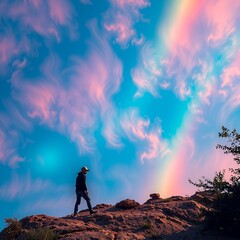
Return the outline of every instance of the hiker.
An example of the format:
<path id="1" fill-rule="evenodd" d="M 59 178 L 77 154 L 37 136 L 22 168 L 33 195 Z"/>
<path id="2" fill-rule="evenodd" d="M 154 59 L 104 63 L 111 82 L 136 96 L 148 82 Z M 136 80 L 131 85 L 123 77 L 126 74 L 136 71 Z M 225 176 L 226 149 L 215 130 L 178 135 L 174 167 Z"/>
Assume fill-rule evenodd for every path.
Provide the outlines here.
<path id="1" fill-rule="evenodd" d="M 80 205 L 81 201 L 81 197 L 82 197 L 86 200 L 88 208 L 89 208 L 90 214 L 96 213 L 99 211 L 94 211 L 92 208 L 92 207 L 88 193 L 86 183 L 86 175 L 89 170 L 86 166 L 82 167 L 80 172 L 79 172 L 77 177 L 76 180 L 76 201 L 74 209 L 74 216 L 77 214 L 78 210 L 78 205 Z"/>

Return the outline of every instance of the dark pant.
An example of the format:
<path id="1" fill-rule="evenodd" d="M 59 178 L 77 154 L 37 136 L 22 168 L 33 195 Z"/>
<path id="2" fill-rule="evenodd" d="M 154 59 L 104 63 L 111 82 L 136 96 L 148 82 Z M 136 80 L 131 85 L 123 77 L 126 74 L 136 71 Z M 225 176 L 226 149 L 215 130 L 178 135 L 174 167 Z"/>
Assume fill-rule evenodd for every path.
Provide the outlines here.
<path id="1" fill-rule="evenodd" d="M 81 197 L 82 197 L 86 200 L 87 204 L 88 207 L 90 212 L 92 212 L 92 208 L 89 196 L 88 195 L 85 191 L 76 191 L 76 196 L 77 198 L 74 209 L 74 213 L 75 215 L 78 211 L 78 205 L 80 205 L 81 201 Z"/>

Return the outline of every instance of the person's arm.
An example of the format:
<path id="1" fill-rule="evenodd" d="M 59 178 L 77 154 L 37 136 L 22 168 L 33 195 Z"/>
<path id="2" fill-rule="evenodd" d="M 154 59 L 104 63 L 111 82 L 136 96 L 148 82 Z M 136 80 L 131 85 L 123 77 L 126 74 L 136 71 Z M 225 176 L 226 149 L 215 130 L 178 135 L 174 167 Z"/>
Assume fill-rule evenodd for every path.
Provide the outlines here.
<path id="1" fill-rule="evenodd" d="M 86 184 L 86 176 L 85 175 L 83 176 L 84 182 L 83 180 L 85 191 L 88 195 L 88 192 Z"/>

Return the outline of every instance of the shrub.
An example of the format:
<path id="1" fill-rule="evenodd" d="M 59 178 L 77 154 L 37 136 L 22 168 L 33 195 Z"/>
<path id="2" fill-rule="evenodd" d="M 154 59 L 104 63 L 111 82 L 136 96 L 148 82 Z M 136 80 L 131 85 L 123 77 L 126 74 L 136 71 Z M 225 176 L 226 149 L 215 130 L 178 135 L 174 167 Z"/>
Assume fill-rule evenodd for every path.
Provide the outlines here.
<path id="1" fill-rule="evenodd" d="M 4 231 L 8 237 L 9 240 L 12 240 L 17 238 L 20 234 L 22 230 L 21 222 L 16 219 L 18 218 L 8 218 L 4 219 L 4 220 L 7 225 L 6 229 Z"/>
<path id="2" fill-rule="evenodd" d="M 196 183 L 189 179 L 189 182 L 197 187 L 202 189 L 206 191 L 210 190 L 216 195 L 216 199 L 213 201 L 212 208 L 215 210 L 206 212 L 206 221 L 205 219 L 206 227 L 215 230 L 220 230 L 226 233 L 231 235 L 240 236 L 239 228 L 240 224 L 240 168 L 235 168 L 237 169 L 230 168 L 230 180 L 228 181 L 225 180 L 225 175 L 226 169 L 215 173 L 213 180 L 210 180 L 204 177 Z M 240 162 L 240 135 L 235 129 L 231 131 L 223 126 L 222 128 L 222 132 L 219 133 L 219 137 L 227 139 L 227 143 L 222 145 L 223 144 L 218 144 L 216 147 L 224 151 L 225 154 L 229 154 L 233 155 L 235 161 L 239 166 Z"/>
<path id="3" fill-rule="evenodd" d="M 25 232 L 24 237 L 25 240 L 56 240 L 58 239 L 58 235 L 52 230 L 47 228 L 38 228 L 34 229 L 32 228 Z"/>
<path id="4" fill-rule="evenodd" d="M 149 221 L 144 221 L 141 227 L 143 229 L 151 229 L 152 228 L 152 224 L 151 221 L 147 220 Z"/>

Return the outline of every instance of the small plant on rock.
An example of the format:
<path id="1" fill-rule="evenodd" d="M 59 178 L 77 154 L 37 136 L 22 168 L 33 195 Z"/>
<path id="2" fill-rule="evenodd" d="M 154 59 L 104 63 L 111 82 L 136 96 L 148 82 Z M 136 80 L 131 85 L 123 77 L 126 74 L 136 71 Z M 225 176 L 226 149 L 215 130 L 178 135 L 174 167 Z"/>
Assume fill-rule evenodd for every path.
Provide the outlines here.
<path id="1" fill-rule="evenodd" d="M 141 227 L 143 229 L 151 229 L 152 228 L 152 224 L 151 221 L 147 220 L 148 221 L 144 221 Z"/>
<path id="2" fill-rule="evenodd" d="M 56 240 L 58 239 L 58 235 L 52 230 L 47 228 L 35 228 L 37 229 L 30 228 L 24 235 L 24 239 L 27 240 Z"/>

